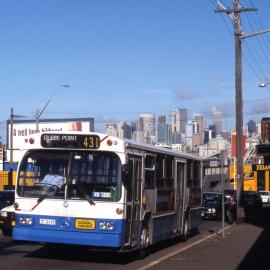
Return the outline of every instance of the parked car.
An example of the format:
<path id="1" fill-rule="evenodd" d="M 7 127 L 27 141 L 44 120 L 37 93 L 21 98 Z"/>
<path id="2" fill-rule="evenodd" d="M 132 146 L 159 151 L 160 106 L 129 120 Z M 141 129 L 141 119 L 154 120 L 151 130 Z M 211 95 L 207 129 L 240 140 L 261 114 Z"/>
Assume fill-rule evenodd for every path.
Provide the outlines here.
<path id="1" fill-rule="evenodd" d="M 270 192 L 268 191 L 259 191 L 260 197 L 261 195 L 262 203 L 266 203 L 264 204 L 269 203 L 270 203 Z"/>
<path id="2" fill-rule="evenodd" d="M 2 229 L 2 233 L 7 236 L 11 236 L 12 234 L 12 230 L 13 226 L 15 209 L 13 204 L 12 204 L 0 210 L 0 228 Z"/>
<path id="3" fill-rule="evenodd" d="M 11 235 L 12 231 L 12 221 L 14 217 L 14 205 L 13 207 L 14 201 L 15 191 L 13 190 L 1 190 L 0 193 L 0 229 L 2 229 L 3 234 L 6 235 Z"/>
<path id="4" fill-rule="evenodd" d="M 1 209 L 14 203 L 14 201 L 15 191 L 13 190 L 1 190 L 0 193 L 0 209 Z"/>
<path id="5" fill-rule="evenodd" d="M 204 219 L 210 219 L 221 220 L 222 218 L 222 193 L 216 192 L 204 192 L 202 195 L 203 200 L 202 201 L 202 210 L 201 217 Z M 237 208 L 236 199 L 236 195 L 235 191 L 230 191 L 226 190 L 225 192 L 224 190 L 224 211 L 225 219 L 228 223 L 232 224 L 235 221 L 236 217 L 236 206 Z"/>
<path id="6" fill-rule="evenodd" d="M 204 192 L 202 195 L 202 208 L 201 217 L 204 219 L 212 219 L 221 220 L 222 216 L 222 193 L 216 192 Z"/>
<path id="7" fill-rule="evenodd" d="M 245 219 L 248 220 L 251 218 L 256 218 L 261 214 L 262 208 L 262 199 L 258 191 L 244 191 L 243 194 L 243 203 L 245 214 Z"/>

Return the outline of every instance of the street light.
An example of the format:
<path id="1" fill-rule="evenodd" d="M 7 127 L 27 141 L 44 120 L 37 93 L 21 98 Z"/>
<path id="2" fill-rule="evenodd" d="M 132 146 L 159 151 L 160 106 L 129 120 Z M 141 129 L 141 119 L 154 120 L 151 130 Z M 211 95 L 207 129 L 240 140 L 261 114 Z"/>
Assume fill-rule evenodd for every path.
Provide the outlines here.
<path id="1" fill-rule="evenodd" d="M 260 87 L 267 87 L 265 86 L 270 85 L 270 81 L 267 82 L 258 84 L 260 85 L 258 86 Z"/>
<path id="2" fill-rule="evenodd" d="M 69 88 L 70 86 L 71 85 L 64 84 L 59 86 L 54 90 L 54 91 L 50 98 L 48 100 L 43 108 L 40 112 L 37 110 L 36 114 L 35 118 L 36 116 L 36 132 L 39 132 L 39 121 L 40 117 L 46 108 L 61 87 L 65 88 Z"/>

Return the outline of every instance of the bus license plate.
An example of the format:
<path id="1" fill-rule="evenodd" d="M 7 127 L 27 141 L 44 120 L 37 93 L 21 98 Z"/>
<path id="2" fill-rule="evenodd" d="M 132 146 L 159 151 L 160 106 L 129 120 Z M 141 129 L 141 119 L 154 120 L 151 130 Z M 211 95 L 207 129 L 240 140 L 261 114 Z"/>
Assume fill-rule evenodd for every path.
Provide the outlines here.
<path id="1" fill-rule="evenodd" d="M 96 225 L 96 224 L 95 220 L 87 219 L 76 219 L 75 222 L 75 227 L 76 229 L 91 230 L 95 229 Z"/>

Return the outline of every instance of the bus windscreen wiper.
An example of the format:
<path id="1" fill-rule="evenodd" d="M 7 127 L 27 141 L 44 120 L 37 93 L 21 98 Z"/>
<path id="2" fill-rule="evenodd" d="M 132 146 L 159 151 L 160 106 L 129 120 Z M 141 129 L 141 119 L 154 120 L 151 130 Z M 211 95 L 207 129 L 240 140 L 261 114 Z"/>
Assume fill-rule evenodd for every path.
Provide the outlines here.
<path id="1" fill-rule="evenodd" d="M 58 187 L 58 186 L 53 184 L 51 185 L 46 184 L 47 187 L 48 185 L 48 191 L 47 189 L 46 193 L 40 195 L 38 199 L 37 200 L 36 204 L 32 207 L 31 211 L 33 211 L 43 200 L 47 198 L 51 191 L 53 191 L 52 189 L 53 187 L 56 191 Z"/>
<path id="2" fill-rule="evenodd" d="M 73 185 L 75 185 L 84 197 L 89 203 L 91 205 L 95 205 L 95 203 L 85 190 L 78 182 L 76 179 L 73 179 L 72 182 Z"/>

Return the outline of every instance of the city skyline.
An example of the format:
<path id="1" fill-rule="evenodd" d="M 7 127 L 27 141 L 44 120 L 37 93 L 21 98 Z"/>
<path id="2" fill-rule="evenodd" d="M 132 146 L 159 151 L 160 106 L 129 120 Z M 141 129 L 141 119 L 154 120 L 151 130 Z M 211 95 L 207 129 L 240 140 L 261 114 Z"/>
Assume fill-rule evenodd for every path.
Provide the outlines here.
<path id="1" fill-rule="evenodd" d="M 222 112 L 215 106 L 212 111 L 212 116 L 209 121 L 203 114 L 194 113 L 191 118 L 187 117 L 189 111 L 185 108 L 174 108 L 168 113 L 163 115 L 151 113 L 141 113 L 134 119 L 130 121 L 124 119 L 117 121 L 110 121 L 104 124 L 104 129 L 100 130 L 96 129 L 96 119 L 92 117 L 88 118 L 93 120 L 94 132 L 103 133 L 113 136 L 126 137 L 122 134 L 131 134 L 139 131 L 143 131 L 143 126 L 144 124 L 141 119 L 145 116 L 148 117 L 152 117 L 154 122 L 154 133 L 151 135 L 155 137 L 155 140 L 151 142 L 149 140 L 147 143 L 161 142 L 163 140 L 159 140 L 158 135 L 159 123 L 163 122 L 163 123 L 167 125 L 167 133 L 171 133 L 168 135 L 170 137 L 169 141 L 176 143 L 181 141 L 181 135 L 186 133 L 186 129 L 190 124 L 192 129 L 191 133 L 200 133 L 207 129 L 212 129 L 215 125 L 215 134 L 217 135 L 223 132 L 230 132 L 236 128 L 229 129 L 223 128 L 224 124 L 222 120 L 223 119 Z M 74 121 L 79 118 L 43 118 L 42 121 L 45 122 L 48 120 L 51 122 L 55 121 L 64 120 L 70 121 L 73 119 Z M 31 122 L 35 122 L 35 119 L 30 119 L 18 118 L 17 120 L 15 116 L 15 122 Z M 139 135 L 138 133 L 131 139 L 142 141 L 146 135 L 143 134 Z M 6 136 L 7 132 L 6 127 L 4 135 L 0 137 L 0 141 L 5 145 L 7 140 Z M 248 123 L 251 121 L 255 123 L 255 124 L 259 124 L 250 119 L 248 122 L 244 123 L 244 132 L 248 132 Z M 124 127 L 130 129 L 130 130 L 124 132 L 119 135 L 118 131 Z M 184 113 L 184 121 L 179 118 L 181 116 L 176 116 L 177 111 L 179 113 Z M 5 121 L 5 127 L 9 121 L 9 120 Z M 141 139 L 136 138 L 136 136 L 141 136 Z M 203 144 L 203 139 L 202 139 L 199 144 Z M 194 121 L 197 123 L 194 126 Z M 131 126 L 135 124 L 134 128 Z M 200 128 L 200 131 L 197 129 Z M 138 128 L 136 131 L 136 127 Z"/>
<path id="2" fill-rule="evenodd" d="M 157 0 L 129 2 L 121 0 L 117 1 L 100 0 L 88 1 L 84 0 L 80 1 L 66 0 L 39 2 L 29 0 L 25 2 L 8 1 L 2 4 L 0 12 L 1 34 L 0 50 L 1 54 L 1 79 L 0 136 L 5 138 L 5 126 L 12 106 L 16 115 L 24 116 L 24 119 L 34 119 L 37 110 L 41 111 L 48 100 L 57 88 L 65 83 L 71 86 L 67 89 L 59 89 L 42 115 L 43 120 L 47 118 L 94 117 L 97 131 L 105 131 L 105 124 L 114 121 L 134 121 L 140 113 L 148 113 L 158 115 L 166 115 L 174 108 L 187 108 L 190 119 L 196 112 L 211 120 L 212 107 L 219 108 L 223 115 L 222 121 L 225 129 L 232 129 L 235 123 L 234 84 L 234 43 L 231 22 L 227 15 L 214 13 L 217 8 L 213 1 L 171 1 Z M 258 122 L 260 118 L 270 114 L 270 88 L 259 88 L 257 84 L 270 80 L 270 56 L 269 51 L 270 33 L 243 41 L 243 83 L 244 105 L 244 125 L 251 119 Z M 245 7 L 257 7 L 259 11 L 243 13 L 243 32 L 252 32 L 265 29 L 270 27 L 270 2 L 245 0 L 240 3 Z M 226 6 L 232 6 L 232 1 L 224 0 Z"/>

